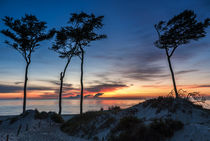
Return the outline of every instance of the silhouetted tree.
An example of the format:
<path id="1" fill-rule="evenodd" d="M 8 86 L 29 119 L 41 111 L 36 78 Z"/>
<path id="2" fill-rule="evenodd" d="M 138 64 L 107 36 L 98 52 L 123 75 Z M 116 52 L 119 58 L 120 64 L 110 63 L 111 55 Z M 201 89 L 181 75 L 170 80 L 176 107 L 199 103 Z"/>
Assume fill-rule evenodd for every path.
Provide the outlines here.
<path id="1" fill-rule="evenodd" d="M 158 34 L 159 38 L 154 44 L 155 44 L 155 46 L 161 49 L 164 49 L 166 53 L 169 66 L 173 82 L 174 89 L 176 96 L 177 98 L 178 96 L 174 74 L 172 67 L 171 60 L 170 60 L 176 49 L 181 45 L 189 43 L 192 40 L 197 40 L 201 38 L 206 36 L 205 28 L 207 28 L 210 24 L 210 19 L 206 19 L 202 22 L 197 21 L 196 19 L 196 15 L 193 11 L 189 10 L 186 10 L 181 13 L 180 14 L 175 16 L 167 22 L 163 21 L 160 21 L 159 23 L 155 25 L 155 28 Z"/>
<path id="2" fill-rule="evenodd" d="M 63 80 L 65 76 L 67 68 L 70 63 L 71 59 L 74 55 L 78 55 L 78 49 L 77 45 L 72 43 L 71 37 L 69 32 L 72 32 L 68 30 L 69 28 L 62 27 L 60 31 L 57 31 L 56 38 L 56 43 L 52 46 L 52 50 L 53 50 L 59 54 L 59 57 L 67 60 L 66 64 L 64 68 L 63 72 L 60 73 L 60 83 L 59 100 L 59 112 L 57 113 L 61 114 L 62 110 L 62 96 Z"/>
<path id="3" fill-rule="evenodd" d="M 78 56 L 80 57 L 81 61 L 81 77 L 80 81 L 81 85 L 81 90 L 80 109 L 80 115 L 82 115 L 83 109 L 83 89 L 84 91 L 83 84 L 83 73 L 84 55 L 85 52 L 83 48 L 89 45 L 91 41 L 99 40 L 107 37 L 103 34 L 98 34 L 96 33 L 96 29 L 101 29 L 103 26 L 102 21 L 104 17 L 105 16 L 98 16 L 98 17 L 93 14 L 87 14 L 83 12 L 79 13 L 79 14 L 75 13 L 71 14 L 71 19 L 70 17 L 69 23 L 73 26 L 69 27 L 68 27 L 71 31 L 72 40 L 77 44 L 80 52 Z"/>
<path id="4" fill-rule="evenodd" d="M 4 23 L 9 29 L 1 30 L 1 33 L 8 37 L 12 40 L 11 42 L 6 40 L 5 43 L 12 47 L 16 50 L 22 55 L 26 62 L 25 74 L 24 89 L 23 108 L 23 113 L 25 112 L 26 108 L 26 92 L 28 77 L 28 69 L 31 62 L 31 55 L 39 45 L 39 42 L 49 39 L 54 36 L 55 31 L 50 29 L 49 33 L 45 33 L 45 29 L 47 28 L 46 23 L 38 20 L 36 16 L 26 14 L 25 16 L 20 19 L 14 19 L 11 17 L 6 16 L 6 17 L 2 19 Z"/>

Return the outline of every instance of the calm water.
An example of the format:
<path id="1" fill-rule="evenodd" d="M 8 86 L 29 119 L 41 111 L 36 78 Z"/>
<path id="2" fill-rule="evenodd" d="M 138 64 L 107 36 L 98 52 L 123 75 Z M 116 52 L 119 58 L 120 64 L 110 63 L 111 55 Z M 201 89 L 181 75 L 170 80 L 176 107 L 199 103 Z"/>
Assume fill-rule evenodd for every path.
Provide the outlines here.
<path id="1" fill-rule="evenodd" d="M 103 107 L 105 110 L 108 109 L 109 106 L 114 106 L 116 105 L 121 107 L 122 108 L 126 108 L 134 105 L 139 103 L 143 101 L 144 100 L 107 100 L 85 99 L 84 102 L 84 111 L 99 110 Z M 21 113 L 22 111 L 22 100 L 0 100 L 0 115 L 16 115 Z M 58 101 L 56 100 L 27 100 L 27 109 L 37 109 L 40 111 L 58 111 Z M 79 113 L 79 107 L 80 101 L 77 99 L 64 99 L 63 102 L 63 109 L 62 113 L 65 114 L 75 114 Z"/>
<path id="2" fill-rule="evenodd" d="M 109 108 L 107 107 L 118 105 L 116 106 L 120 106 L 122 108 L 126 108 L 134 105 L 144 101 L 145 100 L 105 100 L 88 99 L 84 100 L 84 111 L 99 110 L 103 107 L 105 110 Z M 0 115 L 16 115 L 21 113 L 22 111 L 22 100 L 0 100 Z M 27 109 L 37 109 L 40 111 L 58 111 L 58 101 L 56 100 L 28 100 L 27 103 Z M 79 113 L 79 105 L 80 101 L 76 99 L 72 100 L 73 99 L 64 99 L 63 102 L 63 114 L 75 114 Z M 204 103 L 204 107 L 210 109 L 210 100 L 207 100 L 205 104 Z"/>

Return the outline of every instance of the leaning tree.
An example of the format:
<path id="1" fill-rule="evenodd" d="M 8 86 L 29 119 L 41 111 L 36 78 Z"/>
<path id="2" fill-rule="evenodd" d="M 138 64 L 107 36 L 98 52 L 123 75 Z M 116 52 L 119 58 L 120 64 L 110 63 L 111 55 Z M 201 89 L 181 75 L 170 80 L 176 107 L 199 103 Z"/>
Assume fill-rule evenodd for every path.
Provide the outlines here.
<path id="1" fill-rule="evenodd" d="M 55 45 L 54 43 L 51 49 L 58 53 L 60 58 L 65 59 L 67 60 L 63 71 L 60 74 L 60 82 L 59 99 L 59 112 L 57 113 L 61 114 L 62 110 L 62 98 L 63 84 L 63 80 L 65 76 L 66 72 L 67 69 L 70 63 L 73 56 L 78 55 L 78 53 L 79 53 L 77 44 L 74 44 L 70 35 L 71 32 L 68 27 L 63 27 L 58 31 L 57 32 L 56 36 Z"/>
<path id="2" fill-rule="evenodd" d="M 23 113 L 25 112 L 26 108 L 26 99 L 27 93 L 26 93 L 28 77 L 28 69 L 31 62 L 31 55 L 35 50 L 35 49 L 39 47 L 39 43 L 42 41 L 49 39 L 54 36 L 55 31 L 54 29 L 50 30 L 47 34 L 45 31 L 47 27 L 46 22 L 40 21 L 39 21 L 36 16 L 27 14 L 25 14 L 25 16 L 19 19 L 14 19 L 11 17 L 6 16 L 3 20 L 4 24 L 9 28 L 1 31 L 3 34 L 11 39 L 11 41 L 7 41 L 7 40 L 4 42 L 19 52 L 23 57 L 26 63 L 25 72 L 24 90 L 23 107 Z"/>
<path id="3" fill-rule="evenodd" d="M 79 49 L 79 53 L 78 55 L 81 60 L 81 77 L 80 81 L 81 85 L 81 89 L 80 106 L 80 115 L 82 115 L 83 109 L 83 90 L 84 92 L 83 83 L 83 73 L 84 55 L 85 53 L 84 48 L 88 46 L 93 41 L 99 40 L 107 37 L 106 36 L 106 35 L 97 33 L 97 29 L 101 29 L 103 26 L 102 19 L 103 21 L 104 16 L 96 16 L 93 14 L 87 14 L 83 12 L 79 13 L 80 14 L 75 13 L 71 14 L 71 16 L 69 20 L 69 22 L 71 25 L 72 26 L 68 27 L 71 31 L 71 35 L 72 39 L 78 47 Z"/>
<path id="4" fill-rule="evenodd" d="M 206 19 L 202 22 L 201 22 L 196 19 L 196 15 L 193 11 L 189 10 L 184 11 L 178 15 L 174 16 L 173 18 L 166 22 L 165 21 L 161 21 L 157 24 L 154 26 L 158 34 L 159 39 L 154 43 L 156 47 L 161 48 L 159 49 L 164 49 L 166 54 L 171 74 L 174 88 L 174 91 L 177 99 L 179 97 L 176 86 L 175 78 L 171 62 L 171 58 L 177 48 L 182 45 L 189 43 L 192 39 L 196 41 L 201 38 L 206 36 L 206 34 L 205 30 L 210 24 L 210 19 Z"/>

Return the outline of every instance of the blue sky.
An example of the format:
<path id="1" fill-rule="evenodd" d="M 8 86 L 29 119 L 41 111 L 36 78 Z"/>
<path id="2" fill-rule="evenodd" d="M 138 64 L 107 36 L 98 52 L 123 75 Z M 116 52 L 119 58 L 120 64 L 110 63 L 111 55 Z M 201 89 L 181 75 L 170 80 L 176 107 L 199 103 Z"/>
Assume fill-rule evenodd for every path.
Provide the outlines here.
<path id="1" fill-rule="evenodd" d="M 54 27 L 58 29 L 62 26 L 65 26 L 70 16 L 70 13 L 83 11 L 89 13 L 93 13 L 96 15 L 104 15 L 104 28 L 100 31 L 108 36 L 109 38 L 91 43 L 91 46 L 86 48 L 85 71 L 85 84 L 86 88 L 97 86 L 116 86 L 116 89 L 107 93 L 105 91 L 105 96 L 120 96 L 125 95 L 128 97 L 133 95 L 138 96 L 152 95 L 153 92 L 166 94 L 170 89 L 171 81 L 165 55 L 163 50 L 154 47 L 153 42 L 158 38 L 153 26 L 161 20 L 167 20 L 186 9 L 194 10 L 200 21 L 210 16 L 210 1 L 206 0 L 148 0 L 146 1 L 134 0 L 80 0 L 5 0 L 0 0 L 0 17 L 9 16 L 16 18 L 20 17 L 27 13 L 36 15 L 41 20 L 47 22 L 49 29 Z M 197 42 L 193 42 L 177 49 L 172 59 L 178 85 L 185 87 L 195 85 L 202 85 L 209 86 L 210 74 L 210 29 L 208 29 L 207 36 Z M 60 72 L 62 71 L 65 64 L 65 60 L 60 59 L 56 53 L 48 49 L 54 41 L 52 40 L 42 42 L 40 47 L 32 56 L 32 61 L 29 72 L 29 87 L 40 87 L 44 85 L 51 88 L 53 87 L 57 88 L 57 85 L 52 84 L 52 81 L 58 81 Z M 25 63 L 21 55 L 16 51 L 3 43 L 6 37 L 0 33 L 0 83 L 4 89 L 5 85 L 13 87 L 21 87 L 23 82 Z M 74 58 L 68 70 L 65 82 L 72 85 L 75 88 L 79 88 L 80 59 Z M 209 94 L 210 86 L 203 89 L 198 86 L 195 90 L 200 91 L 205 94 Z M 167 89 L 159 89 L 152 91 L 147 89 L 154 89 L 155 86 L 167 86 Z M 7 28 L 0 21 L 0 29 Z M 9 93 L 0 93 L 0 97 L 7 94 Z"/>

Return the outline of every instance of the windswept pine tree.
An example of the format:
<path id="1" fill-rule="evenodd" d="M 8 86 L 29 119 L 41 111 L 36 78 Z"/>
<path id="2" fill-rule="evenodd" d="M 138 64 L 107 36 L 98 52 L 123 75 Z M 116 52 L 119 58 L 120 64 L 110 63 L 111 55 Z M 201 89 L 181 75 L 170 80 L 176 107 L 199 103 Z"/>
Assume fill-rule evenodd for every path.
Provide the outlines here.
<path id="1" fill-rule="evenodd" d="M 98 16 L 98 17 L 93 14 L 87 14 L 83 12 L 79 13 L 80 14 L 75 13 L 71 14 L 71 16 L 69 20 L 69 22 L 71 25 L 71 26 L 67 28 L 71 30 L 71 35 L 72 39 L 78 47 L 80 52 L 78 55 L 81 60 L 81 77 L 80 81 L 81 85 L 80 111 L 80 115 L 82 115 L 83 109 L 83 90 L 84 92 L 83 83 L 83 72 L 84 56 L 85 52 L 84 48 L 88 46 L 89 46 L 92 41 L 100 40 L 101 39 L 106 38 L 106 35 L 102 34 L 98 34 L 96 30 L 99 29 L 101 29 L 103 26 L 102 19 L 103 21 L 104 16 Z"/>
<path id="2" fill-rule="evenodd" d="M 54 45 L 53 45 L 51 49 L 58 53 L 60 58 L 65 59 L 67 60 L 64 69 L 60 74 L 60 82 L 59 99 L 59 112 L 57 113 L 61 114 L 62 110 L 62 98 L 63 84 L 63 80 L 65 76 L 66 72 L 67 69 L 70 63 L 73 56 L 78 55 L 78 53 L 79 53 L 77 44 L 74 44 L 70 35 L 71 35 L 71 29 L 70 31 L 68 27 L 62 27 L 61 30 L 57 31 L 56 37 L 56 41 Z"/>
<path id="3" fill-rule="evenodd" d="M 23 113 L 25 112 L 26 108 L 27 87 L 28 75 L 28 69 L 31 62 L 31 58 L 32 52 L 36 52 L 35 51 L 39 46 L 41 41 L 47 40 L 53 37 L 55 31 L 54 29 L 50 30 L 47 34 L 45 31 L 47 27 L 46 22 L 40 21 L 38 20 L 36 16 L 26 14 L 25 16 L 19 19 L 14 19 L 11 17 L 6 16 L 3 20 L 4 24 L 9 28 L 1 31 L 3 34 L 11 39 L 11 41 L 6 40 L 5 43 L 7 44 L 16 50 L 21 54 L 24 59 L 26 63 L 25 73 L 24 88 L 23 108 Z"/>
<path id="4" fill-rule="evenodd" d="M 174 88 L 174 91 L 177 97 L 179 96 L 177 90 L 176 85 L 175 78 L 171 62 L 171 58 L 177 48 L 182 45 L 187 44 L 191 41 L 193 40 L 197 41 L 197 40 L 206 36 L 206 34 L 205 30 L 210 24 L 210 19 L 208 18 L 203 21 L 204 22 L 200 22 L 196 19 L 197 15 L 192 11 L 190 10 L 186 10 L 181 13 L 173 17 L 173 18 L 166 22 L 164 21 L 160 21 L 157 25 L 156 23 L 155 28 L 158 34 L 159 39 L 154 43 L 156 47 L 161 48 L 159 49 L 164 49 L 166 54 L 171 74 Z"/>

